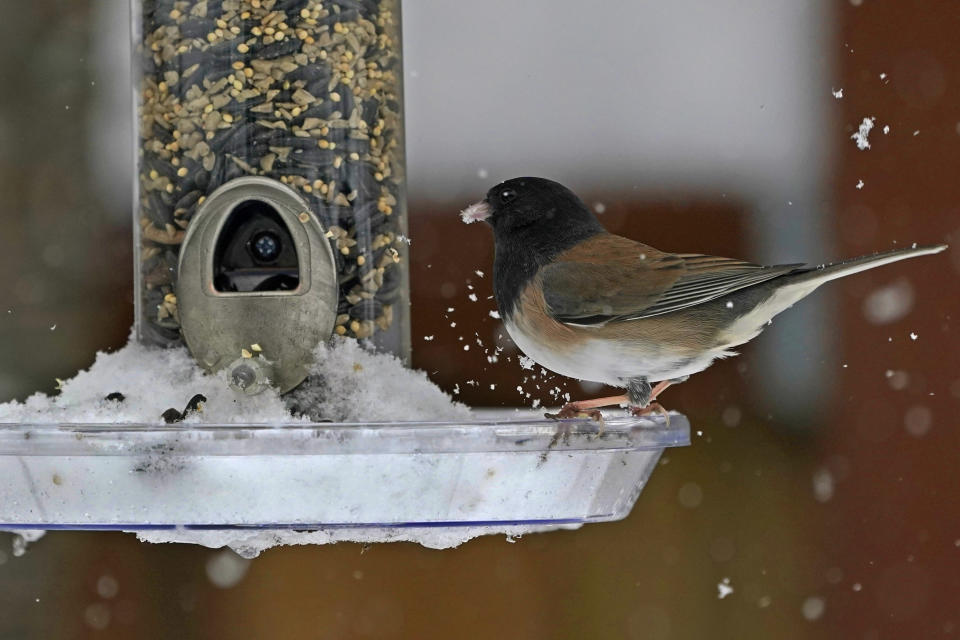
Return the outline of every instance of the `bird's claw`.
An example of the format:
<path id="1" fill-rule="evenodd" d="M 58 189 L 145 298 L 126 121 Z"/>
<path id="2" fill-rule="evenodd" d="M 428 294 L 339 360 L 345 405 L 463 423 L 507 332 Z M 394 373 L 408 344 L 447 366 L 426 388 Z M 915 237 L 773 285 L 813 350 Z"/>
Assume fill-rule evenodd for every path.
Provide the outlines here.
<path id="1" fill-rule="evenodd" d="M 670 416 L 666 409 L 663 406 L 656 402 L 652 402 L 644 407 L 630 407 L 630 414 L 637 417 L 649 415 L 653 413 L 658 413 L 664 416 L 666 426 L 669 426 L 670 420 Z"/>

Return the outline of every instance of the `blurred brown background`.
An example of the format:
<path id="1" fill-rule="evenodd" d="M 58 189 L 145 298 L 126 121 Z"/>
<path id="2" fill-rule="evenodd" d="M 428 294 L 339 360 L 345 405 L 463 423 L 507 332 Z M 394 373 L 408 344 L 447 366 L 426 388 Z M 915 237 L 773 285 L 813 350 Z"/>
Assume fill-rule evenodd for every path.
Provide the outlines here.
<path id="1" fill-rule="evenodd" d="M 884 268 L 838 282 L 791 311 L 806 327 L 779 320 L 737 358 L 717 365 L 664 395 L 666 405 L 687 414 L 698 433 L 692 447 L 670 451 L 627 520 L 505 542 L 502 537 L 476 539 L 455 550 L 438 552 L 407 544 L 274 549 L 249 563 L 224 550 L 140 544 L 129 533 L 50 533 L 17 558 L 7 534 L 0 538 L 0 638 L 433 638 L 460 637 L 585 638 L 928 638 L 960 635 L 960 430 L 960 336 L 954 326 L 960 307 L 960 254 L 954 247 L 945 254 Z M 800 169 L 815 177 L 805 192 L 776 191 L 758 198 L 736 157 L 699 171 L 703 180 L 648 179 L 638 183 L 559 168 L 557 175 L 602 209 L 607 228 L 668 250 L 693 251 L 765 260 L 792 261 L 801 246 L 815 262 L 909 243 L 960 242 L 960 51 L 956 46 L 960 10 L 954 2 L 843 2 L 819 3 L 821 11 L 791 36 L 812 43 L 785 84 L 812 85 L 813 118 L 799 121 L 742 87 L 694 85 L 706 111 L 737 93 L 757 106 L 746 118 L 779 118 L 794 138 L 818 141 Z M 122 346 L 132 320 L 130 230 L 126 186 L 129 113 L 104 101 L 105 84 L 126 82 L 105 75 L 105 60 L 125 55 L 123 15 L 90 1 L 38 0 L 5 13 L 0 41 L 0 296 L 0 399 L 24 397 L 91 363 L 96 350 Z M 546 392 L 527 400 L 515 391 L 526 373 L 512 357 L 490 365 L 481 349 L 462 350 L 463 341 L 497 345 L 500 324 L 489 316 L 492 242 L 485 228 L 460 226 L 454 213 L 514 168 L 495 157 L 444 194 L 419 167 L 430 129 L 411 112 L 434 97 L 422 89 L 430 74 L 416 63 L 423 46 L 408 34 L 414 364 L 449 391 L 459 382 L 460 399 L 474 405 L 529 405 L 534 398 L 551 403 Z M 868 116 L 877 116 L 868 151 L 859 151 L 849 137 Z M 427 9 L 407 3 L 406 29 L 424 29 Z M 559 379 L 549 380 L 577 397 L 599 391 Z M 726 578 L 735 591 L 719 600 L 717 585 Z M 636 121 L 617 126 L 644 128 L 642 103 Z M 747 125 L 737 123 L 731 136 L 749 136 Z M 113 25 L 115 37 L 105 43 L 104 25 Z M 689 32 L 689 43 L 712 36 Z M 550 32 L 551 16 L 536 18 Z M 643 63 L 669 66 L 666 58 Z"/>

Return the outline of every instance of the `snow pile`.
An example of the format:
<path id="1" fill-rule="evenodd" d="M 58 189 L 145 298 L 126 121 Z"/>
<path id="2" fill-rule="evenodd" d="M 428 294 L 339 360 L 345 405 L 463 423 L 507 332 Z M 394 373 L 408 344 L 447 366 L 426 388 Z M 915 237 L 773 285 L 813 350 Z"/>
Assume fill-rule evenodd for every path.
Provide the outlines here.
<path id="1" fill-rule="evenodd" d="M 308 380 L 286 397 L 287 403 L 295 412 L 315 420 L 330 419 L 342 422 L 380 421 L 445 420 L 469 419 L 470 411 L 465 405 L 451 401 L 451 397 L 434 385 L 424 372 L 407 369 L 394 355 L 371 352 L 361 347 L 357 341 L 345 338 L 337 338 L 329 345 L 320 345 L 315 352 L 316 363 Z"/>
<path id="2" fill-rule="evenodd" d="M 132 337 L 127 345 L 114 353 L 99 352 L 92 366 L 69 380 L 60 382 L 60 395 L 35 394 L 22 403 L 14 401 L 0 405 L 0 423 L 38 424 L 47 423 L 159 423 L 163 413 L 172 408 L 181 412 L 198 393 L 205 397 L 201 411 L 189 413 L 183 423 L 266 424 L 306 422 L 310 419 L 343 422 L 397 420 L 441 420 L 465 418 L 470 414 L 466 407 L 454 402 L 422 373 L 408 370 L 392 355 L 365 351 L 355 340 L 343 339 L 318 347 L 310 381 L 301 389 L 285 399 L 270 390 L 252 397 L 236 392 L 228 386 L 225 373 L 209 376 L 197 364 L 185 348 L 168 349 L 144 346 Z"/>
<path id="3" fill-rule="evenodd" d="M 99 352 L 93 366 L 66 381 L 60 381 L 60 394 L 52 397 L 38 392 L 22 403 L 12 402 L 0 405 L 0 423 L 162 423 L 161 415 L 171 407 L 181 411 L 197 393 L 206 397 L 202 412 L 191 413 L 185 422 L 222 422 L 226 423 L 291 421 L 290 414 L 277 394 L 265 393 L 255 396 L 245 396 L 232 391 L 228 386 L 225 377 L 205 375 L 185 348 L 167 349 L 143 346 L 132 337 L 126 346 L 113 353 Z M 109 394 L 122 393 L 123 400 L 106 399 Z"/>

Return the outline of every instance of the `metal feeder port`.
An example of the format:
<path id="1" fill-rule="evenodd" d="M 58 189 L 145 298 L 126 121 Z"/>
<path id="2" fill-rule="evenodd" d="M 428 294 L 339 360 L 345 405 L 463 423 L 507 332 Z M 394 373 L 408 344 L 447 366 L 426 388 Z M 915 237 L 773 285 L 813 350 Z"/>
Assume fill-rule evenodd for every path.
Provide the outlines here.
<path id="1" fill-rule="evenodd" d="M 212 372 L 228 368 L 231 385 L 246 393 L 256 393 L 271 385 L 286 393 L 305 379 L 315 346 L 331 337 L 337 313 L 337 285 L 336 264 L 324 230 L 301 197 L 284 184 L 263 177 L 243 177 L 232 180 L 213 193 L 197 211 L 181 246 L 176 293 L 182 334 L 192 354 L 203 367 Z"/>

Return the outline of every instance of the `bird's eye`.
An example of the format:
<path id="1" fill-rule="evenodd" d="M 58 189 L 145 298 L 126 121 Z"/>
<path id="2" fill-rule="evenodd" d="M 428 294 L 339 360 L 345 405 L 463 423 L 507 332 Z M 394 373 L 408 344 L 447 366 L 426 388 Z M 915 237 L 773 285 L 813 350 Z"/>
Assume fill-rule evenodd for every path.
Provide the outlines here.
<path id="1" fill-rule="evenodd" d="M 501 203 L 506 204 L 512 201 L 517 197 L 517 193 L 511 189 L 506 189 L 500 192 L 499 197 Z"/>

